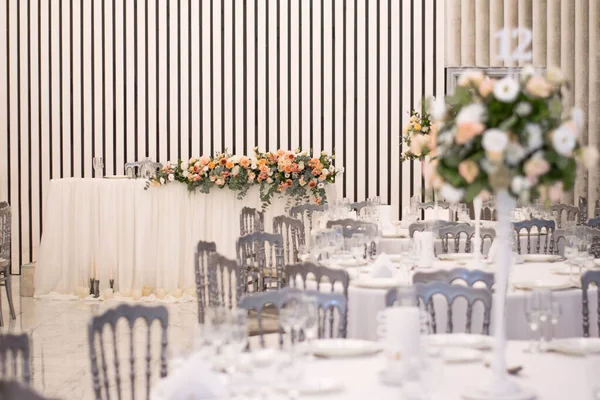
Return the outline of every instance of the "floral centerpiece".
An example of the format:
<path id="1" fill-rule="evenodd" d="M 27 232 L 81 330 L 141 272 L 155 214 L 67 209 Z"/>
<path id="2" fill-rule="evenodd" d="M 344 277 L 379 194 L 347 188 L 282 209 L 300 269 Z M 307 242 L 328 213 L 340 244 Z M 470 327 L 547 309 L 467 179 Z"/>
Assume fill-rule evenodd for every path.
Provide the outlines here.
<path id="1" fill-rule="evenodd" d="M 557 200 L 562 192 L 574 188 L 577 161 L 581 161 L 588 168 L 597 164 L 598 156 L 596 149 L 582 146 L 579 139 L 579 130 L 583 125 L 583 117 L 577 108 L 566 117 L 563 109 L 561 89 L 567 84 L 560 70 L 550 69 L 545 76 L 537 75 L 532 67 L 524 67 L 519 80 L 508 77 L 498 80 L 488 77 L 482 71 L 469 71 L 460 77 L 455 93 L 447 98 L 445 103 L 438 102 L 432 111 L 440 127 L 435 144 L 438 156 L 433 160 L 427 179 L 449 201 L 471 200 L 480 193 L 490 193 L 506 189 L 511 196 L 525 201 L 540 196 L 544 199 Z"/>
<path id="2" fill-rule="evenodd" d="M 505 351 L 506 347 L 505 314 L 506 294 L 511 263 L 511 240 L 512 236 L 511 213 L 518 199 L 526 201 L 538 196 L 544 199 L 558 199 L 562 192 L 573 188 L 578 162 L 589 168 L 598 164 L 597 149 L 585 147 L 580 143 L 579 132 L 583 125 L 583 117 L 580 111 L 563 112 L 562 90 L 567 84 L 560 70 L 549 69 L 545 76 L 537 74 L 532 67 L 524 67 L 518 80 L 508 77 L 496 80 L 479 71 L 468 71 L 460 77 L 456 91 L 443 102 L 437 102 L 433 114 L 439 125 L 437 140 L 432 143 L 437 155 L 430 164 L 426 176 L 427 181 L 451 202 L 479 200 L 486 193 L 495 193 L 498 217 L 495 242 L 498 247 L 496 261 L 493 319 L 495 342 L 494 348 L 493 379 L 479 387 L 467 388 L 463 397 L 481 399 L 534 399 L 536 394 L 507 377 Z"/>
<path id="3" fill-rule="evenodd" d="M 401 161 L 414 160 L 418 160 L 423 161 L 427 155 L 431 154 L 431 140 L 432 126 L 430 114 L 426 110 L 426 102 L 423 101 L 422 109 L 420 113 L 415 110 L 412 110 L 409 122 L 406 127 L 403 128 L 403 134 L 402 139 L 407 149 L 401 157 Z"/>
<path id="4" fill-rule="evenodd" d="M 189 191 L 197 191 L 208 194 L 212 188 L 227 188 L 238 192 L 237 199 L 242 199 L 253 185 L 260 185 L 260 193 L 263 208 L 269 206 L 274 195 L 283 194 L 291 196 L 298 201 L 312 199 L 316 204 L 326 203 L 325 184 L 335 183 L 335 178 L 340 171 L 333 165 L 334 156 L 324 151 L 317 155 L 299 149 L 292 151 L 278 150 L 274 152 L 261 153 L 256 146 L 254 156 L 245 156 L 233 155 L 227 152 L 217 153 L 214 157 L 204 156 L 191 158 L 187 161 L 180 160 L 176 163 L 168 163 L 150 179 L 146 187 L 165 185 L 174 182 L 186 183 Z"/>

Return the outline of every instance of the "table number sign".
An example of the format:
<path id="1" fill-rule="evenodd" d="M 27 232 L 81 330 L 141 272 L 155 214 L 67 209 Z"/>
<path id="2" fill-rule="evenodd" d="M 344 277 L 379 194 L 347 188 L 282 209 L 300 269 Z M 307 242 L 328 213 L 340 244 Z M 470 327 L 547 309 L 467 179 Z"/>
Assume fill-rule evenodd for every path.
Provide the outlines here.
<path id="1" fill-rule="evenodd" d="M 510 29 L 506 27 L 496 32 L 494 36 L 499 39 L 499 52 L 496 58 L 503 61 L 522 61 L 524 62 L 532 60 L 532 52 L 530 48 L 533 36 L 531 30 L 522 27 Z M 511 40 L 517 38 L 521 39 L 519 45 L 511 51 Z"/>

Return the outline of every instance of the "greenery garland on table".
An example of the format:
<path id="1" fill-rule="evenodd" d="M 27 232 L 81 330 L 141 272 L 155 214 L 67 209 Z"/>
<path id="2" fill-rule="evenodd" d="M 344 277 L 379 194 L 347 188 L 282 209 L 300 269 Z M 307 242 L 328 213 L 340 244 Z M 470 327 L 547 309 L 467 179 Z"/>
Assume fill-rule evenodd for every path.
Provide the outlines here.
<path id="1" fill-rule="evenodd" d="M 317 155 L 310 151 L 303 151 L 299 148 L 294 151 L 287 151 L 280 149 L 275 152 L 261 153 L 256 146 L 254 156 L 245 156 L 233 155 L 227 152 L 217 153 L 215 157 L 204 156 L 191 158 L 187 161 L 178 160 L 177 164 L 168 163 L 152 177 L 146 187 L 166 185 L 172 182 L 180 182 L 186 184 L 189 191 L 197 191 L 208 194 L 212 188 L 227 188 L 238 192 L 237 199 L 242 199 L 253 185 L 260 185 L 260 196 L 264 208 L 270 205 L 273 197 L 277 194 L 285 194 L 299 201 L 313 200 L 317 204 L 327 203 L 325 185 L 335 183 L 336 177 L 341 171 L 332 164 L 335 156 L 324 151 Z"/>

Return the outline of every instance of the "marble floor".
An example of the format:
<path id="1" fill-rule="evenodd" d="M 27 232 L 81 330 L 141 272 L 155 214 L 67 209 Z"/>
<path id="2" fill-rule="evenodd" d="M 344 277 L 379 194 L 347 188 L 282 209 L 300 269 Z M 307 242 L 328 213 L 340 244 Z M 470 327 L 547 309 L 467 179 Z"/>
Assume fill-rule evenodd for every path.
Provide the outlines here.
<path id="1" fill-rule="evenodd" d="M 16 320 L 11 320 L 5 291 L 1 287 L 2 309 L 5 325 L 0 328 L 1 333 L 28 333 L 30 338 L 31 354 L 32 386 L 47 398 L 93 400 L 93 393 L 87 328 L 91 317 L 119 304 L 113 301 L 107 302 L 86 302 L 82 300 L 63 301 L 41 300 L 20 296 L 19 285 L 20 276 L 13 276 L 13 296 L 17 316 Z M 195 302 L 180 304 L 165 304 L 169 311 L 169 328 L 168 333 L 169 347 L 172 354 L 188 351 L 191 347 L 191 338 L 197 319 L 197 307 Z M 144 380 L 144 360 L 147 329 L 144 322 L 139 321 L 134 328 L 134 340 L 137 358 L 136 363 L 137 381 Z M 128 387 L 128 352 L 130 342 L 128 330 L 123 320 L 122 326 L 118 326 L 117 333 L 118 348 L 122 367 L 122 377 L 125 387 Z M 153 342 L 159 343 L 159 328 L 156 322 L 152 328 Z M 145 398 L 144 392 L 136 391 L 136 398 Z M 159 361 L 153 358 L 152 362 L 156 367 Z"/>

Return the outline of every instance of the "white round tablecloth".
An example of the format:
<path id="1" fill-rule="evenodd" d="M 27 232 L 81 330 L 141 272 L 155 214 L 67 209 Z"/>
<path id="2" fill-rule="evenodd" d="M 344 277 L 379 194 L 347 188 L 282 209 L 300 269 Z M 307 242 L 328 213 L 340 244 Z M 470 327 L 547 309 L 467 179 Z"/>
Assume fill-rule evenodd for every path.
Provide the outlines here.
<path id="1" fill-rule="evenodd" d="M 228 189 L 213 189 L 210 194 L 189 193 L 185 185 L 176 183 L 144 190 L 146 180 L 114 179 L 69 179 L 51 180 L 44 213 L 44 229 L 35 274 L 35 296 L 53 292 L 71 295 L 78 286 L 87 286 L 94 266 L 102 288 L 108 287 L 109 278 L 115 278 L 115 290 L 140 289 L 144 286 L 165 288 L 168 292 L 178 288 L 185 290 L 195 287 L 194 268 L 194 251 L 198 240 L 216 241 L 218 252 L 230 258 L 236 258 L 235 244 L 239 234 L 241 209 L 245 206 L 261 209 L 261 204 L 258 186 L 252 187 L 243 199 L 237 199 L 237 193 Z M 275 198 L 265 214 L 265 231 L 272 231 L 272 217 L 286 213 L 286 198 Z M 330 201 L 335 199 L 335 185 L 327 185 L 327 194 Z"/>
<path id="2" fill-rule="evenodd" d="M 510 286 L 506 304 L 507 324 L 507 337 L 511 340 L 525 340 L 530 338 L 531 334 L 524 314 L 527 291 L 514 289 L 512 285 L 516 283 L 539 281 L 554 283 L 569 282 L 569 277 L 565 275 L 555 275 L 550 270 L 567 267 L 564 263 L 526 263 L 513 266 L 510 277 Z M 377 313 L 385 308 L 385 295 L 388 289 L 375 289 L 356 286 L 356 280 L 352 275 L 348 296 L 348 337 L 358 339 L 377 340 L 377 326 L 376 317 Z M 582 293 L 580 288 L 553 291 L 553 297 L 561 306 L 562 314 L 552 334 L 556 337 L 579 337 L 583 335 L 582 320 Z M 466 324 L 466 302 L 462 299 L 456 299 L 453 308 L 453 318 L 454 332 L 464 332 Z M 446 331 L 447 315 L 447 304 L 443 296 L 438 296 L 434 301 L 436 313 L 437 332 L 442 333 Z M 597 300 L 597 292 L 595 287 L 588 290 L 590 309 L 590 334 L 594 337 L 598 333 L 596 308 Z M 475 305 L 472 322 L 472 333 L 482 333 L 483 314 L 481 304 Z M 452 262 L 442 261 L 435 261 L 433 268 L 420 270 L 429 272 L 438 269 L 449 269 L 460 266 L 466 267 Z M 491 324 L 489 333 L 493 333 L 493 324 Z M 493 272 L 493 266 L 488 269 Z M 369 275 L 361 273 L 362 277 Z M 405 284 L 411 283 L 406 279 Z"/>

